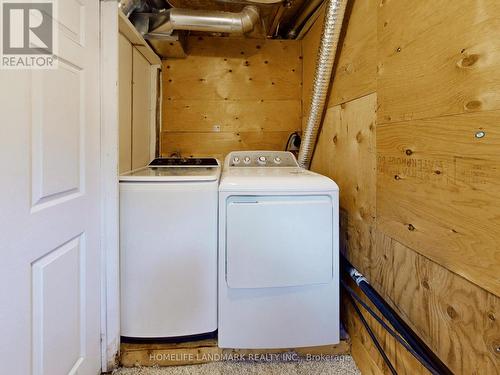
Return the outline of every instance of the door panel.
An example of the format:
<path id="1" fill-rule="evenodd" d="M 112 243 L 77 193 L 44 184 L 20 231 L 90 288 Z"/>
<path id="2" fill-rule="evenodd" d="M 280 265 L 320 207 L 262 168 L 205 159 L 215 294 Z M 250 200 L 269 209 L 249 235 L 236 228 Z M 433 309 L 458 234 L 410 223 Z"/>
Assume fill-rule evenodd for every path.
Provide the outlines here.
<path id="1" fill-rule="evenodd" d="M 262 196 L 248 197 L 231 197 L 227 205 L 226 257 L 227 261 L 226 280 L 230 288 L 262 288 L 296 286 L 331 282 L 333 274 L 333 208 L 331 198 L 327 196 L 294 196 L 290 197 Z"/>
<path id="2" fill-rule="evenodd" d="M 100 369 L 100 220 L 100 163 L 99 50 L 99 0 L 65 0 L 60 1 L 56 17 L 58 24 L 58 68 L 54 70 L 0 71 L 0 105 L 3 117 L 0 129 L 0 169 L 2 176 L 0 187 L 0 251 L 2 258 L 0 265 L 0 330 L 3 338 L 0 342 L 0 374 L 12 374 L 63 375 L 77 373 L 81 375 L 96 375 Z"/>
<path id="3" fill-rule="evenodd" d="M 85 290 L 85 242 L 83 236 L 79 236 L 49 253 L 40 259 L 33 263 L 32 271 L 33 287 L 33 370 L 33 374 L 64 374 L 69 369 L 76 372 L 85 358 Z M 61 283 L 62 278 L 65 282 Z"/>
<path id="4" fill-rule="evenodd" d="M 32 85 L 33 117 L 33 135 L 32 140 L 33 148 L 33 204 L 35 205 L 59 198 L 70 193 L 78 193 L 81 189 L 80 173 L 85 155 L 82 145 L 83 126 L 85 121 L 83 108 L 84 102 L 80 92 L 84 90 L 83 73 L 82 68 L 76 68 L 61 60 L 57 70 L 43 71 L 34 72 Z M 72 93 L 68 99 L 68 92 Z M 59 103 L 65 103 L 64 107 Z M 60 89 L 65 86 L 65 90 Z"/>
<path id="5" fill-rule="evenodd" d="M 60 25 L 60 32 L 64 33 L 66 37 L 83 46 L 84 42 L 84 25 L 85 9 L 85 4 L 78 0 L 64 0 L 59 3 L 59 13 L 60 17 L 58 17 Z"/>

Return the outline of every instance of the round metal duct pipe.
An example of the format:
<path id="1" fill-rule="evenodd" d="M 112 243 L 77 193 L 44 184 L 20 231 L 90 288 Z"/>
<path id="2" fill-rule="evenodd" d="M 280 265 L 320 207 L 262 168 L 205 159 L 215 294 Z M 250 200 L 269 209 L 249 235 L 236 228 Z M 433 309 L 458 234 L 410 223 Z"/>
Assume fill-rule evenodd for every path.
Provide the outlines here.
<path id="1" fill-rule="evenodd" d="M 118 4 L 119 9 L 128 17 L 135 11 L 141 8 L 142 4 L 142 0 L 120 0 Z"/>
<path id="2" fill-rule="evenodd" d="M 299 30 L 307 20 L 308 18 L 312 16 L 317 9 L 323 4 L 323 0 L 311 0 L 306 3 L 304 8 L 299 15 L 298 15 L 293 23 L 292 27 L 287 34 L 288 38 L 293 39 L 297 37 Z"/>
<path id="3" fill-rule="evenodd" d="M 303 136 L 298 158 L 299 165 L 304 168 L 309 169 L 312 157 L 323 115 L 327 95 L 329 87 L 340 35 L 341 28 L 346 8 L 347 0 L 328 0 L 327 4 L 322 34 L 318 53 L 312 92 L 309 111 Z"/>
<path id="4" fill-rule="evenodd" d="M 256 24 L 260 21 L 260 17 L 258 7 L 249 5 L 245 7 L 241 12 L 237 13 L 219 11 L 199 10 L 176 8 L 169 9 L 160 16 L 166 18 L 162 24 L 149 32 L 146 37 L 151 39 L 160 38 L 171 35 L 174 30 L 186 30 L 212 32 L 231 33 L 237 33 L 244 34 L 253 30 Z"/>

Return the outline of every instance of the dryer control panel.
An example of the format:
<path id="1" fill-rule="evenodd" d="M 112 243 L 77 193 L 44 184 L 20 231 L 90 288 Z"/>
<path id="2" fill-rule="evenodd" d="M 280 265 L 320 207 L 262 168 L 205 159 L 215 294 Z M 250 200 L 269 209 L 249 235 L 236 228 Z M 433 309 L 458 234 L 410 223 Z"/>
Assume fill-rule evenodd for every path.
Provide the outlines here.
<path id="1" fill-rule="evenodd" d="M 225 161 L 225 167 L 235 167 L 239 168 L 256 167 L 299 167 L 295 157 L 291 152 L 285 151 L 236 151 L 228 154 Z"/>

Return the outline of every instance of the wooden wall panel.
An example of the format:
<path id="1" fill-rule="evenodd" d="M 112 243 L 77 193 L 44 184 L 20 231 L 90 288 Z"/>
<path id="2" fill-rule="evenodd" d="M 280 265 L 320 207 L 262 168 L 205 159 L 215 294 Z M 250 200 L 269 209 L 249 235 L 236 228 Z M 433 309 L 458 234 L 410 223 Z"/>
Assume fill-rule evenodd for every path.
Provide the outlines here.
<path id="1" fill-rule="evenodd" d="M 380 104 L 378 119 L 379 123 L 395 122 L 461 113 L 500 109 L 500 39 L 496 36 L 500 35 L 500 2 L 496 0 L 473 1 L 469 0 L 447 1 L 424 0 L 420 1 L 405 0 L 393 1 L 381 1 L 378 22 L 379 38 L 378 42 L 379 66 L 378 92 Z"/>
<path id="2" fill-rule="evenodd" d="M 352 346 L 351 350 L 357 364 L 363 373 L 384 374 L 390 373 L 389 368 L 379 353 L 369 334 L 358 315 L 353 307 L 352 302 L 346 293 L 342 292 L 342 298 L 344 322 L 351 338 Z M 395 339 L 384 331 L 383 329 L 359 303 L 357 303 L 361 313 L 367 322 L 392 363 L 395 364 L 396 347 L 396 343 Z M 368 305 L 373 309 L 376 309 L 363 294 L 352 280 L 346 280 L 351 289 L 355 291 L 363 300 Z M 402 373 L 400 368 L 397 373 Z M 358 353 L 362 356 L 357 358 Z"/>
<path id="3" fill-rule="evenodd" d="M 392 299 L 396 309 L 406 320 L 413 329 L 423 340 L 427 345 L 431 345 L 431 324 L 429 314 L 423 312 L 428 310 L 429 299 L 426 292 L 429 288 L 429 274 L 427 269 L 420 264 L 427 261 L 427 259 L 394 240 L 392 240 L 392 253 L 394 289 Z"/>
<path id="4" fill-rule="evenodd" d="M 227 153 L 236 150 L 279 150 L 283 149 L 289 136 L 288 132 L 277 131 L 279 132 L 207 132 L 208 133 L 200 132 L 191 133 L 181 132 L 164 132 L 162 135 L 162 155 L 169 156 L 174 154 L 178 155 L 199 157 L 208 155 L 220 158 L 221 162 Z"/>
<path id="5" fill-rule="evenodd" d="M 218 132 L 251 131 L 261 132 L 274 131 L 285 131 L 292 132 L 297 130 L 297 125 L 301 120 L 301 100 L 275 100 L 259 101 L 251 100 L 231 101 L 201 100 L 197 101 L 189 100 L 175 100 L 170 103 L 163 114 L 167 132 L 205 132 L 209 131 Z"/>
<path id="6" fill-rule="evenodd" d="M 170 59 L 164 60 L 164 84 L 166 100 L 188 99 L 223 100 L 272 100 L 301 99 L 301 81 L 302 63 L 300 47 L 300 43 L 293 41 L 284 41 L 272 40 L 264 41 L 248 39 L 243 40 L 219 38 L 202 38 L 190 37 L 188 41 L 188 57 L 184 59 Z"/>
<path id="7" fill-rule="evenodd" d="M 223 157 L 228 151 L 248 149 L 283 149 L 289 134 L 300 129 L 301 125 L 302 104 L 301 99 L 302 65 L 301 46 L 299 41 L 292 41 L 191 37 L 188 41 L 188 57 L 184 59 L 168 59 L 163 61 L 163 112 L 162 155 L 176 154 L 201 156 L 216 155 Z"/>
<path id="8" fill-rule="evenodd" d="M 394 269 L 396 273 L 395 286 L 397 293 L 394 301 L 400 313 L 410 321 L 412 326 L 449 367 L 456 374 L 500 374 L 500 358 L 496 350 L 500 341 L 500 324 L 498 319 L 500 312 L 500 304 L 497 298 L 464 279 L 450 272 L 444 267 L 420 255 L 394 240 Z"/>
<path id="9" fill-rule="evenodd" d="M 345 32 L 345 36 L 342 40 L 341 50 L 336 67 L 335 74 L 336 83 L 332 87 L 329 102 L 329 106 L 334 105 L 352 100 L 376 91 L 376 71 L 377 47 L 376 43 L 377 1 L 369 0 L 353 0 L 350 5 L 350 10 L 348 23 Z"/>
<path id="10" fill-rule="evenodd" d="M 498 243 L 500 238 L 499 175 L 498 113 L 493 92 L 500 67 L 495 65 L 498 51 L 496 33 L 498 19 L 493 20 L 497 5 L 493 1 L 417 2 L 386 0 L 377 5 L 378 40 L 374 41 L 380 57 L 379 65 L 372 57 L 372 69 L 380 71 L 366 87 L 378 94 L 359 98 L 349 97 L 340 105 L 331 101 L 325 117 L 311 168 L 336 180 L 341 188 L 341 248 L 377 290 L 449 367 L 455 374 L 500 374 L 500 332 L 498 320 L 500 298 L 484 289 L 497 293 L 499 265 Z M 389 373 L 351 306 L 343 299 L 343 316 L 352 339 L 352 355 L 365 373 Z M 373 320 L 367 318 L 400 374 L 429 374 L 401 345 L 387 336 Z M 304 106 L 308 97 L 309 78 L 318 45 L 310 42 L 319 39 L 318 22 L 303 42 L 304 66 Z M 338 87 L 357 85 L 358 75 L 342 76 L 337 73 L 333 80 L 331 98 Z M 363 28 L 362 23 L 355 26 L 359 3 L 355 0 L 347 29 Z M 368 112 L 375 118 L 375 111 L 379 121 L 369 133 Z M 376 219 L 361 220 L 363 209 L 368 207 Z M 356 142 L 357 131 L 361 131 L 362 143 Z M 482 139 L 474 136 L 480 130 L 486 134 Z M 462 44 L 455 56 L 449 51 Z M 392 118 L 383 118 L 385 112 Z"/>
<path id="11" fill-rule="evenodd" d="M 394 238 L 493 293 L 500 295 L 500 249 L 499 245 L 500 231 L 500 129 L 497 125 L 500 120 L 500 111 L 490 111 L 464 115 L 450 116 L 378 126 L 377 137 L 378 162 L 377 189 L 377 223 L 379 228 Z M 481 129 L 487 134 L 482 138 L 476 138 L 475 134 Z"/>
<path id="12" fill-rule="evenodd" d="M 376 43 L 377 1 L 369 0 L 350 0 L 346 14 L 346 20 L 343 25 L 344 31 L 340 47 L 340 52 L 335 69 L 335 84 L 331 89 L 328 107 L 334 106 L 360 97 L 376 91 L 376 62 L 377 58 Z M 303 39 L 302 44 L 304 60 L 303 99 L 304 117 L 308 111 L 316 62 L 316 57 L 323 26 L 324 12 Z"/>
<path id="13" fill-rule="evenodd" d="M 356 337 L 352 337 L 351 346 L 351 353 L 358 367 L 363 375 L 382 375 L 384 374 L 374 361 L 371 355 L 365 348 L 364 343 L 360 339 Z"/>
<path id="14" fill-rule="evenodd" d="M 312 162 L 312 169 L 329 176 L 336 181 L 340 189 L 340 208 L 348 215 L 341 220 L 349 235 L 349 240 L 344 248 L 355 265 L 369 264 L 370 256 L 373 244 L 372 228 L 375 222 L 376 157 L 375 148 L 376 94 L 370 95 L 344 104 L 329 108 L 323 124 L 316 152 Z M 365 168 L 352 168 L 361 165 Z"/>
<path id="15" fill-rule="evenodd" d="M 450 272 L 444 267 L 428 259 L 409 248 L 379 233 L 380 238 L 385 237 L 383 248 L 375 247 L 375 249 L 385 261 L 383 277 L 371 274 L 370 279 L 381 281 L 382 285 L 373 285 L 377 289 L 441 359 L 455 374 L 500 374 L 500 360 L 496 350 L 500 342 L 500 324 L 498 318 L 500 311 L 499 299 L 465 279 Z M 392 340 L 389 334 L 380 329 L 380 325 L 371 319 L 366 311 L 360 309 L 386 350 L 390 359 L 400 374 L 429 374 L 402 346 Z M 361 343 L 381 371 L 388 372 L 366 331 L 347 299 L 343 299 L 344 316 L 349 332 L 352 337 L 352 352 L 360 367 L 365 358 L 357 358 L 356 344 Z"/>

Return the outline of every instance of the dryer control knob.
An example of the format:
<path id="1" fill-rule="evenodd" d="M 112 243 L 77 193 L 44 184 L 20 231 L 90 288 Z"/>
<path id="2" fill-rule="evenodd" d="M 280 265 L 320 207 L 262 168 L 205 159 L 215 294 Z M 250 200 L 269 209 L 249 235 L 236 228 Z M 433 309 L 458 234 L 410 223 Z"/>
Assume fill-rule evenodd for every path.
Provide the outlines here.
<path id="1" fill-rule="evenodd" d="M 233 164 L 239 164 L 240 162 L 239 156 L 238 158 L 237 156 L 233 158 Z"/>
<path id="2" fill-rule="evenodd" d="M 276 164 L 280 164 L 281 162 L 281 158 L 280 157 L 276 157 L 275 156 L 274 161 Z"/>
<path id="3" fill-rule="evenodd" d="M 245 164 L 250 164 L 251 160 L 250 157 L 246 156 L 243 160 Z"/>
<path id="4" fill-rule="evenodd" d="M 265 164 L 267 160 L 265 156 L 261 156 L 258 158 L 258 162 L 261 164 Z"/>

